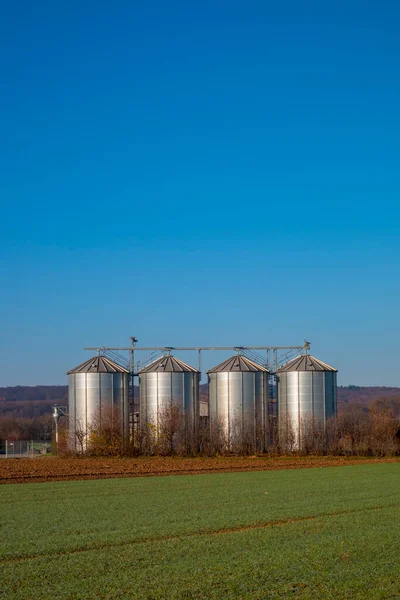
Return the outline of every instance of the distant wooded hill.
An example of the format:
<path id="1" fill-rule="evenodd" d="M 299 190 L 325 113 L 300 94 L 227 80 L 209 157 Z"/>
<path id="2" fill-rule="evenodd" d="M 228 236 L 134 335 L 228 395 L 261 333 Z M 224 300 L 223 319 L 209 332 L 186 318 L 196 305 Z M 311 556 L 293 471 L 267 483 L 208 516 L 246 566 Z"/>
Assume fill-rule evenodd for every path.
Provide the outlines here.
<path id="1" fill-rule="evenodd" d="M 43 385 L 41 386 L 28 386 L 0 387 L 0 416 L 8 416 L 29 418 L 37 417 L 50 412 L 52 404 L 59 404 L 66 405 L 68 401 L 68 386 L 49 386 Z M 365 387 L 352 385 L 338 387 L 338 404 L 355 404 L 367 408 L 374 400 L 400 401 L 400 387 Z M 208 395 L 208 385 L 203 383 L 200 387 L 200 399 L 206 402 Z"/>
<path id="2" fill-rule="evenodd" d="M 338 403 L 355 403 L 368 406 L 374 401 L 380 399 L 400 399 L 400 387 L 366 387 L 352 385 L 348 386 L 339 386 L 337 389 L 337 397 Z"/>
<path id="3" fill-rule="evenodd" d="M 51 406 L 54 404 L 66 405 L 68 401 L 68 386 L 49 386 L 44 385 L 40 386 L 26 386 L 0 387 L 0 415 L 5 416 L 22 417 L 27 418 L 38 417 L 44 414 L 51 412 Z"/>

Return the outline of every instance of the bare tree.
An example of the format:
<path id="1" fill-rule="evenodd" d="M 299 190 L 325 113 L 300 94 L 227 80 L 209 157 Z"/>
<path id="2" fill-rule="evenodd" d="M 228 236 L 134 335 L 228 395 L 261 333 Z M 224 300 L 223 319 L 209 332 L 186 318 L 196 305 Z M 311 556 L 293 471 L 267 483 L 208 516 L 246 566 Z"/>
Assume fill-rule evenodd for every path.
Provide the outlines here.
<path id="1" fill-rule="evenodd" d="M 129 440 L 123 429 L 122 417 L 120 409 L 116 405 L 103 404 L 95 414 L 92 419 L 88 427 L 89 431 L 87 449 L 88 453 L 93 455 L 118 456 L 125 454 L 128 450 Z"/>
<path id="2" fill-rule="evenodd" d="M 299 432 L 296 430 L 297 422 L 288 416 L 284 418 L 281 416 L 278 423 L 279 443 L 279 449 L 282 454 L 292 453 L 298 449 L 299 441 Z"/>
<path id="3" fill-rule="evenodd" d="M 267 425 L 253 421 L 231 420 L 228 427 L 224 417 L 195 417 L 184 413 L 181 407 L 169 402 L 164 404 L 152 421 L 141 423 L 137 426 L 134 447 L 124 435 L 120 411 L 116 407 L 102 406 L 86 430 L 84 421 L 78 418 L 69 433 L 70 448 L 81 454 L 112 455 L 132 454 L 193 455 L 247 454 L 267 451 L 271 454 L 292 454 L 388 456 L 400 455 L 400 427 L 395 406 L 387 402 L 374 403 L 369 410 L 352 405 L 342 408 L 337 417 L 333 417 L 325 422 L 306 415 L 299 420 L 288 417 L 271 418 Z M 17 426 L 15 420 L 0 421 L 2 433 L 12 435 Z M 18 434 L 24 435 L 25 423 L 18 423 Z"/>
<path id="4" fill-rule="evenodd" d="M 87 431 L 86 424 L 83 418 L 77 417 L 72 424 L 70 421 L 69 436 L 69 442 L 70 450 L 79 454 L 83 454 L 86 452 L 87 444 Z"/>
<path id="5" fill-rule="evenodd" d="M 214 415 L 209 418 L 209 433 L 205 448 L 207 454 L 212 455 L 217 455 L 226 454 L 229 450 L 229 435 L 225 417 L 221 415 Z"/>
<path id="6" fill-rule="evenodd" d="M 158 421 L 159 425 L 158 430 L 158 452 L 161 454 L 171 455 L 175 453 L 182 453 L 182 446 L 185 446 L 185 417 L 183 412 L 179 406 L 171 404 L 172 405 L 164 405 L 162 409 L 160 409 L 158 416 Z"/>

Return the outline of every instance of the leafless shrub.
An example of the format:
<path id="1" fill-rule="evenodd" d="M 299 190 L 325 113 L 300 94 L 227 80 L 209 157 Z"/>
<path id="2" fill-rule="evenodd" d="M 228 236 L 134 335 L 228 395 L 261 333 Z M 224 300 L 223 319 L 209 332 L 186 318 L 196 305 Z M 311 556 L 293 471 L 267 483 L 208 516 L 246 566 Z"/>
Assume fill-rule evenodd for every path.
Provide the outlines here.
<path id="1" fill-rule="evenodd" d="M 271 455 L 277 455 L 281 454 L 281 444 L 278 419 L 275 417 L 271 417 L 268 421 L 268 432 L 265 443 L 266 445 L 266 451 Z"/>
<path id="2" fill-rule="evenodd" d="M 266 432 L 259 422 L 255 422 L 253 419 L 245 420 L 241 417 L 231 420 L 230 426 L 229 445 L 229 452 L 238 455 L 252 455 L 258 452 L 263 453 L 265 450 L 265 438 Z"/>
<path id="3" fill-rule="evenodd" d="M 204 427 L 199 432 L 199 420 L 185 414 L 179 405 L 162 403 L 162 406 L 152 420 L 143 421 L 138 429 L 137 444 L 140 453 L 145 454 L 172 455 L 198 455 L 200 443 L 204 443 L 204 440 L 200 439 L 199 433 L 204 434 Z"/>
<path id="4" fill-rule="evenodd" d="M 230 439 L 229 438 L 229 432 L 226 420 L 223 416 L 217 415 L 213 415 L 209 417 L 209 430 L 208 453 L 210 455 L 223 455 L 229 452 Z"/>
<path id="5" fill-rule="evenodd" d="M 157 449 L 159 454 L 163 455 L 184 454 L 185 438 L 185 417 L 180 407 L 175 405 L 171 405 L 169 406 L 165 406 L 159 411 L 158 420 L 159 424 L 158 429 Z"/>
<path id="6" fill-rule="evenodd" d="M 369 450 L 372 455 L 377 456 L 383 456 L 394 455 L 399 452 L 399 440 L 397 436 L 399 428 L 399 422 L 394 417 L 393 413 L 388 409 L 379 410 L 379 408 L 373 407 L 369 414 Z"/>
<path id="7" fill-rule="evenodd" d="M 68 444 L 69 450 L 74 453 L 83 454 L 86 452 L 87 442 L 87 433 L 86 422 L 81 418 L 77 418 L 72 422 L 71 420 L 69 426 Z"/>
<path id="8" fill-rule="evenodd" d="M 100 407 L 93 417 L 88 427 L 88 432 L 86 452 L 87 454 L 99 456 L 120 456 L 128 452 L 129 440 L 124 432 L 121 412 L 118 407 L 106 404 Z"/>
<path id="9" fill-rule="evenodd" d="M 311 415 L 303 415 L 300 420 L 300 425 L 298 439 L 298 447 L 297 447 L 299 454 L 306 455 L 314 454 L 321 455 L 326 454 L 326 435 L 325 424 L 323 420 L 316 418 Z"/>
<path id="10" fill-rule="evenodd" d="M 138 454 L 143 455 L 151 455 L 156 453 L 157 441 L 157 427 L 154 423 L 150 422 L 143 422 L 145 423 L 140 423 L 140 427 L 138 427 L 137 435 L 134 441 L 134 446 Z"/>
<path id="11" fill-rule="evenodd" d="M 91 422 L 87 433 L 83 422 L 78 419 L 69 434 L 69 444 L 79 454 L 116 455 L 148 454 L 194 456 L 199 454 L 211 456 L 232 454 L 243 455 L 266 451 L 272 455 L 299 454 L 355 456 L 391 456 L 400 454 L 400 423 L 391 407 L 377 403 L 367 410 L 351 405 L 340 411 L 338 416 L 323 422 L 305 414 L 300 420 L 280 417 L 270 418 L 266 427 L 251 422 L 245 423 L 240 418 L 230 422 L 229 429 L 225 418 L 217 416 L 190 418 L 176 405 L 163 405 L 154 422 L 141 423 L 135 430 L 133 443 L 123 437 L 121 415 L 117 408 L 103 407 Z"/>
<path id="12" fill-rule="evenodd" d="M 299 435 L 297 429 L 296 431 L 297 422 L 288 416 L 282 417 L 282 416 L 278 418 L 277 432 L 278 430 L 277 442 L 277 446 L 281 454 L 288 454 L 292 453 L 298 449 L 299 439 Z"/>

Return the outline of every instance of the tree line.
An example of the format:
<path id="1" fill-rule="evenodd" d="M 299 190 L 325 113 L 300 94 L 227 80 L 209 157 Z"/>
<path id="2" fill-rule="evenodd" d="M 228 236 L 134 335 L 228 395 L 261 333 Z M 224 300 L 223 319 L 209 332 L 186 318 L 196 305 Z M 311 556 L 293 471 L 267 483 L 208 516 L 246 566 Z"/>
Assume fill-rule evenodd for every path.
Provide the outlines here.
<path id="1" fill-rule="evenodd" d="M 29 418 L 6 416 L 0 417 L 0 440 L 16 441 L 23 440 L 50 441 L 52 436 L 52 426 L 53 426 L 51 413 L 47 413 L 37 417 Z"/>
<path id="2" fill-rule="evenodd" d="M 200 418 L 195 429 L 188 424 L 186 416 L 176 407 L 168 407 L 159 414 L 158 425 L 131 423 L 129 432 L 121 436 L 121 417 L 116 409 L 110 410 L 105 407 L 90 424 L 77 421 L 75 428 L 68 431 L 61 421 L 61 452 L 94 455 L 179 455 L 252 454 L 267 451 L 271 454 L 314 454 L 387 456 L 400 455 L 400 397 L 387 396 L 373 401 L 368 407 L 354 403 L 339 403 L 337 418 L 329 420 L 324 427 L 309 418 L 303 418 L 299 428 L 288 422 L 279 427 L 277 419 L 270 419 L 268 427 L 248 434 L 239 424 L 230 428 L 229 435 L 222 419 L 213 422 L 211 428 L 207 418 Z M 51 441 L 53 426 L 51 414 L 47 413 L 40 416 L 29 418 L 4 416 L 0 418 L 0 440 L 34 440 Z"/>
<path id="3" fill-rule="evenodd" d="M 151 422 L 142 424 L 131 423 L 131 430 L 125 436 L 121 435 L 121 416 L 117 410 L 105 407 L 89 425 L 77 420 L 74 429 L 64 430 L 61 453 L 94 456 L 115 456 L 158 455 L 167 456 L 226 455 L 233 454 L 240 455 L 257 454 L 286 455 L 291 454 L 310 455 L 365 456 L 383 457 L 400 455 L 400 402 L 382 399 L 371 404 L 369 408 L 347 405 L 342 406 L 337 417 L 330 419 L 324 424 L 307 417 L 302 418 L 299 428 L 289 421 L 281 423 L 276 419 L 270 419 L 267 427 L 245 430 L 241 422 L 230 424 L 229 430 L 222 419 L 214 420 L 211 426 L 208 418 L 200 418 L 195 426 L 187 421 L 187 416 L 176 406 L 165 407 L 158 413 L 158 427 Z"/>

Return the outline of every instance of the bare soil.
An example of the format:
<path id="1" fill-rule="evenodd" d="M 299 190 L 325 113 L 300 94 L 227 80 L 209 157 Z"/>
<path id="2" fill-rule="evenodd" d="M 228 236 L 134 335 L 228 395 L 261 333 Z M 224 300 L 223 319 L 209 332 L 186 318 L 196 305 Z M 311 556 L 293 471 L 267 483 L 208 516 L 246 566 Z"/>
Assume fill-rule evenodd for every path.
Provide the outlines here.
<path id="1" fill-rule="evenodd" d="M 328 457 L 300 457 L 296 456 L 288 457 L 269 457 L 256 456 L 250 457 L 183 458 L 177 457 L 103 458 L 66 458 L 46 457 L 31 459 L 4 459 L 0 461 L 0 484 L 19 483 L 33 483 L 51 481 L 76 480 L 82 480 L 152 476 L 200 474 L 207 473 L 251 471 L 260 471 L 341 466 L 358 464 L 387 463 L 400 462 L 400 458 Z"/>

